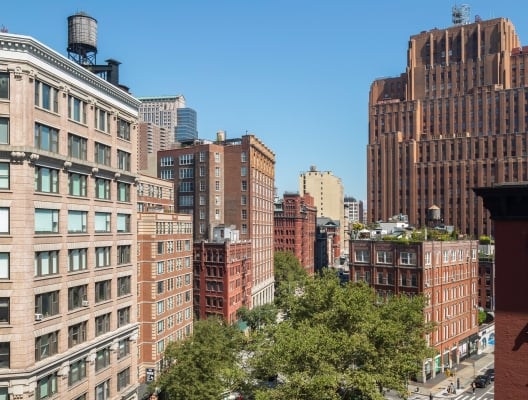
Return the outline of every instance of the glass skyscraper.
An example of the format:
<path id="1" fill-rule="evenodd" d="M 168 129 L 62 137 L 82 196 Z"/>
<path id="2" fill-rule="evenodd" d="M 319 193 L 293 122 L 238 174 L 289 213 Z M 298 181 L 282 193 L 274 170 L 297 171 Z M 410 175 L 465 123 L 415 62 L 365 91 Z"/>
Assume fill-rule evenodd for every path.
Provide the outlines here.
<path id="1" fill-rule="evenodd" d="M 178 142 L 187 142 L 196 140 L 198 138 L 197 123 L 196 111 L 191 108 L 177 108 L 177 122 L 175 132 L 175 140 Z"/>

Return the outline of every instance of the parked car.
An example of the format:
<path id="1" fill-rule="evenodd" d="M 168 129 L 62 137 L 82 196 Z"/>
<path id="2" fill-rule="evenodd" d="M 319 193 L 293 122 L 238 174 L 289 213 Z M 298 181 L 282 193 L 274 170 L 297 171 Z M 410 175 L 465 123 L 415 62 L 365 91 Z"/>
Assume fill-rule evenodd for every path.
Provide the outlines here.
<path id="1" fill-rule="evenodd" d="M 490 381 L 494 382 L 495 372 L 494 368 L 491 368 L 486 370 L 485 375 L 487 375 L 490 379 Z"/>
<path id="2" fill-rule="evenodd" d="M 486 375 L 479 375 L 475 378 L 474 382 L 476 387 L 479 388 L 484 388 L 490 384 L 491 382 L 490 377 Z"/>

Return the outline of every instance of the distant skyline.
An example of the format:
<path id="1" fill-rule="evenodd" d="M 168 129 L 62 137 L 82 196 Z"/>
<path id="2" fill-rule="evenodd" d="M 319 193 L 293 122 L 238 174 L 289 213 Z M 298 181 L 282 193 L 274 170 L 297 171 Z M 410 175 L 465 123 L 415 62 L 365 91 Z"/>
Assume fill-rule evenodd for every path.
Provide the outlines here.
<path id="1" fill-rule="evenodd" d="M 270 0 L 264 1 L 214 0 L 129 2 L 90 0 L 57 0 L 52 2 L 8 3 L 2 5 L 0 24 L 11 33 L 30 36 L 67 57 L 67 17 L 81 11 L 98 20 L 97 63 L 102 64 L 110 58 L 120 61 L 120 81 L 137 97 L 172 95 L 184 95 L 188 107 L 197 111 L 199 138 L 214 139 L 218 130 L 224 130 L 228 138 L 239 137 L 247 132 L 258 136 L 276 155 L 276 186 L 280 197 L 285 191 L 298 192 L 299 176 L 313 165 L 320 171 L 330 171 L 342 180 L 345 194 L 366 201 L 366 146 L 368 142 L 368 98 L 371 81 L 383 76 L 397 76 L 405 72 L 409 37 L 424 30 L 451 26 L 451 10 L 454 5 L 469 4 L 471 23 L 477 14 L 483 19 L 502 17 L 512 20 L 522 44 L 528 41 L 528 3 L 484 0 L 470 2 L 402 0 L 398 2 L 382 0 L 372 3 L 343 0 Z"/>

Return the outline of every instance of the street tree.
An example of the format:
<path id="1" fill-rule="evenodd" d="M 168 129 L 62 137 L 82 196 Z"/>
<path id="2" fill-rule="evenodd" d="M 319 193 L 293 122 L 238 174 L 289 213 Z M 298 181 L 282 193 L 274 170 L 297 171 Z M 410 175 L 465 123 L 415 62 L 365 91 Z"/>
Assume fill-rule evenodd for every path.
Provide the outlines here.
<path id="1" fill-rule="evenodd" d="M 238 361 L 240 353 L 245 344 L 245 338 L 235 325 L 228 326 L 220 318 L 210 318 L 206 320 L 195 321 L 193 334 L 184 340 L 171 342 L 167 347 L 163 356 L 166 367 L 154 384 L 172 399 L 179 400 L 218 400 L 223 392 L 237 389 L 243 386 L 246 379 L 244 370 Z"/>
<path id="2" fill-rule="evenodd" d="M 407 379 L 420 371 L 422 360 L 430 355 L 424 337 L 430 328 L 425 324 L 423 313 L 424 301 L 422 297 L 392 297 L 385 301 L 379 301 L 372 289 L 365 284 L 351 283 L 343 285 L 333 272 L 327 271 L 321 277 L 306 282 L 302 296 L 297 296 L 292 300 L 288 319 L 266 331 L 268 336 L 255 351 L 252 361 L 252 370 L 256 377 L 271 376 L 279 377 L 280 384 L 257 390 L 256 399 L 294 398 L 311 399 L 384 399 L 379 388 L 390 388 L 406 394 Z"/>
<path id="3" fill-rule="evenodd" d="M 285 251 L 277 251 L 274 255 L 275 303 L 279 309 L 286 309 L 289 302 L 290 297 L 295 295 L 298 290 L 303 287 L 305 282 L 309 277 L 299 261 L 293 253 Z"/>

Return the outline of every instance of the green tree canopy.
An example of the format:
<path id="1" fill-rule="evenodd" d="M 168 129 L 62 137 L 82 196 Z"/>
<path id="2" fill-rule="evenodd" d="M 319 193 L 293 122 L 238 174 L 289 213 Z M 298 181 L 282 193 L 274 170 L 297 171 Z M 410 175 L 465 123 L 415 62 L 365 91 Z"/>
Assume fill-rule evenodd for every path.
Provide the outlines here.
<path id="1" fill-rule="evenodd" d="M 297 296 L 292 300 L 289 318 L 266 332 L 268 336 L 257 348 L 251 361 L 255 377 L 278 376 L 282 383 L 271 388 L 258 389 L 257 399 L 301 398 L 306 399 L 383 399 L 379 387 L 393 388 L 405 394 L 407 379 L 419 371 L 423 360 L 430 355 L 424 339 L 424 334 L 429 331 L 424 321 L 423 311 L 424 301 L 422 297 L 391 297 L 387 302 L 378 302 L 373 290 L 363 283 L 342 284 L 332 271 L 328 271 L 319 278 L 306 282 L 302 296 Z"/>
<path id="2" fill-rule="evenodd" d="M 171 342 L 167 347 L 164 354 L 164 360 L 169 366 L 159 377 L 155 385 L 168 394 L 171 399 L 180 400 L 218 400 L 224 391 L 239 388 L 245 380 L 245 373 L 238 361 L 240 353 L 244 346 L 245 338 L 235 325 L 227 326 L 222 320 L 215 318 L 195 321 L 193 335 L 183 341 Z"/>
<path id="3" fill-rule="evenodd" d="M 237 317 L 247 323 L 248 327 L 253 331 L 254 331 L 265 325 L 272 324 L 276 322 L 277 315 L 277 311 L 276 307 L 272 304 L 264 304 L 264 305 L 255 307 L 250 310 L 244 306 L 240 308 L 237 312 Z"/>
<path id="4" fill-rule="evenodd" d="M 275 303 L 279 308 L 286 309 L 289 302 L 289 298 L 294 295 L 297 289 L 303 287 L 308 276 L 299 261 L 292 252 L 279 251 L 274 253 Z"/>

